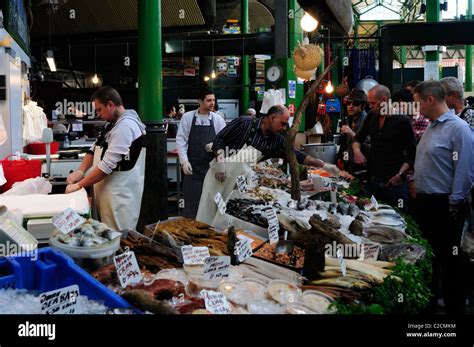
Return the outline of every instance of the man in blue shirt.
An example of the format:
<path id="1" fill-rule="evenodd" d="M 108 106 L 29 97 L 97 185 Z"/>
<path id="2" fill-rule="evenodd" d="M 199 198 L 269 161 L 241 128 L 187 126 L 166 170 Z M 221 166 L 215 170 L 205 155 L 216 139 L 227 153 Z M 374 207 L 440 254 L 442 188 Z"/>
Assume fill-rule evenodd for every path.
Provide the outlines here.
<path id="1" fill-rule="evenodd" d="M 432 246 L 435 256 L 433 262 L 433 289 L 437 289 L 437 284 L 441 279 L 441 286 L 446 312 L 451 313 L 463 313 L 465 304 L 465 286 L 463 280 L 467 275 L 463 273 L 464 257 L 461 253 L 460 243 L 464 224 L 470 212 L 470 192 L 472 183 L 473 167 L 473 135 L 468 124 L 455 115 L 454 111 L 448 109 L 445 99 L 445 91 L 440 81 L 428 81 L 420 84 L 414 91 L 414 100 L 420 104 L 420 112 L 430 120 L 430 124 L 420 140 L 417 148 L 415 165 L 416 205 L 416 217 L 421 230 Z"/>

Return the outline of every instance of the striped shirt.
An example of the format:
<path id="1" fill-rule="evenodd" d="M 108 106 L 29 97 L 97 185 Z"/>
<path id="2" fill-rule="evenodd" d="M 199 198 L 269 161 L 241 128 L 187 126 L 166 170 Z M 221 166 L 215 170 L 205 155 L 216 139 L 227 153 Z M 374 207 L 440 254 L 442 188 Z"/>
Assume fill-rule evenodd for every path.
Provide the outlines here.
<path id="1" fill-rule="evenodd" d="M 216 153 L 220 150 L 226 151 L 239 150 L 246 144 L 255 148 L 261 152 L 264 160 L 272 158 L 286 158 L 285 148 L 286 148 L 285 138 L 281 135 L 272 133 L 264 135 L 261 129 L 261 122 L 263 118 L 257 119 L 246 116 L 240 117 L 234 120 L 218 133 L 213 143 L 212 150 Z M 295 154 L 298 162 L 302 165 L 307 155 L 305 153 L 295 149 Z"/>

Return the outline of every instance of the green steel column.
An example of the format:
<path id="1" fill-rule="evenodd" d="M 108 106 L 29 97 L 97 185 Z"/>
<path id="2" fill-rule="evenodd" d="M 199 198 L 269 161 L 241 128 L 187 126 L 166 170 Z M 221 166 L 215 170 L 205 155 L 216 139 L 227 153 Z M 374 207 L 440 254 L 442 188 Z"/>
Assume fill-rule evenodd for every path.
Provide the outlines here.
<path id="1" fill-rule="evenodd" d="M 249 55 L 242 55 L 242 93 L 241 114 L 245 115 L 248 108 L 249 108 L 250 88 L 249 65 Z M 242 30 L 242 34 L 249 34 L 249 0 L 242 0 L 241 7 L 241 16 Z"/>
<path id="2" fill-rule="evenodd" d="M 294 50 L 298 46 L 298 41 L 302 42 L 303 38 L 303 30 L 301 27 L 300 22 L 304 12 L 300 7 L 296 0 L 289 0 L 288 7 L 290 12 L 294 13 L 294 16 L 289 17 L 289 56 L 291 57 Z"/>
<path id="3" fill-rule="evenodd" d="M 426 15 L 426 21 L 429 22 L 439 22 L 440 20 L 440 1 L 438 0 L 427 0 L 426 4 L 427 8 Z M 438 65 L 439 59 L 439 52 L 437 51 L 435 52 L 426 52 L 426 62 L 431 62 L 436 61 Z"/>
<path id="4" fill-rule="evenodd" d="M 472 45 L 466 45 L 465 62 L 465 90 L 469 92 L 473 91 L 472 86 Z M 470 20 L 472 19 L 472 10 L 473 0 L 468 0 L 467 19 Z"/>
<path id="5" fill-rule="evenodd" d="M 161 13 L 161 0 L 138 0 L 138 52 L 139 56 L 138 73 L 138 81 L 139 85 L 138 98 L 139 113 L 144 121 L 160 121 L 163 117 L 163 93 L 162 70 L 162 58 Z"/>
<path id="6" fill-rule="evenodd" d="M 304 34 L 300 22 L 304 14 L 303 10 L 297 2 L 297 0 L 288 0 L 288 8 L 290 13 L 294 13 L 294 16 L 289 16 L 288 25 L 289 40 L 288 65 L 288 74 L 285 88 L 287 89 L 287 103 L 293 102 L 296 108 L 297 108 L 302 101 L 304 96 L 304 85 L 297 83 L 296 86 L 296 99 L 288 99 L 289 80 L 297 81 L 293 68 L 293 53 L 299 42 L 303 42 Z M 300 131 L 305 131 L 305 113 L 303 112 Z"/>

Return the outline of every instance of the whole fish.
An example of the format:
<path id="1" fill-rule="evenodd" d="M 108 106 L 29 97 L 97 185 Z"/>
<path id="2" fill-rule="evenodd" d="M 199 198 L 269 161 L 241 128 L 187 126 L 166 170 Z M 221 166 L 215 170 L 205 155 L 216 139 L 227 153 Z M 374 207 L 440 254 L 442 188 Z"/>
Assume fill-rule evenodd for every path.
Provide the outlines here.
<path id="1" fill-rule="evenodd" d="M 402 231 L 386 226 L 382 226 L 372 225 L 371 227 L 365 228 L 363 232 L 364 236 L 373 241 L 384 244 L 394 244 L 404 242 L 406 239 L 406 235 Z"/>
<path id="2" fill-rule="evenodd" d="M 426 251 L 424 247 L 417 244 L 412 244 L 404 243 L 398 244 L 386 245 L 382 246 L 381 252 L 379 256 L 380 260 L 394 262 L 397 258 L 402 257 L 403 261 L 410 264 L 415 264 L 419 260 L 424 258 Z"/>

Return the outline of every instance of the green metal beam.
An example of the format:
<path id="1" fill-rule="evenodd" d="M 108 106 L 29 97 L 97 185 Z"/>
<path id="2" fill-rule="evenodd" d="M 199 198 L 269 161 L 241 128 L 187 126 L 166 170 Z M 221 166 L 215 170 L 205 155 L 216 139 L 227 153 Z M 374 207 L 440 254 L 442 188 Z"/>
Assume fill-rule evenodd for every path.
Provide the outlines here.
<path id="1" fill-rule="evenodd" d="M 466 45 L 465 60 L 465 82 L 466 86 L 465 87 L 466 91 L 471 92 L 472 90 L 472 45 Z M 467 17 L 468 21 L 472 19 L 473 4 L 473 0 L 468 0 Z"/>
<path id="2" fill-rule="evenodd" d="M 250 90 L 249 62 L 249 55 L 242 55 L 242 92 L 241 113 L 242 115 L 246 114 L 247 109 L 249 108 Z M 249 0 L 242 0 L 241 5 L 241 16 L 242 30 L 242 34 L 249 34 Z"/>
<path id="3" fill-rule="evenodd" d="M 138 51 L 139 55 L 138 74 L 138 81 L 139 85 L 138 92 L 138 99 L 139 113 L 144 121 L 160 121 L 163 117 L 163 93 L 162 70 L 162 52 L 161 47 L 162 43 L 161 28 L 161 0 L 138 0 Z"/>

